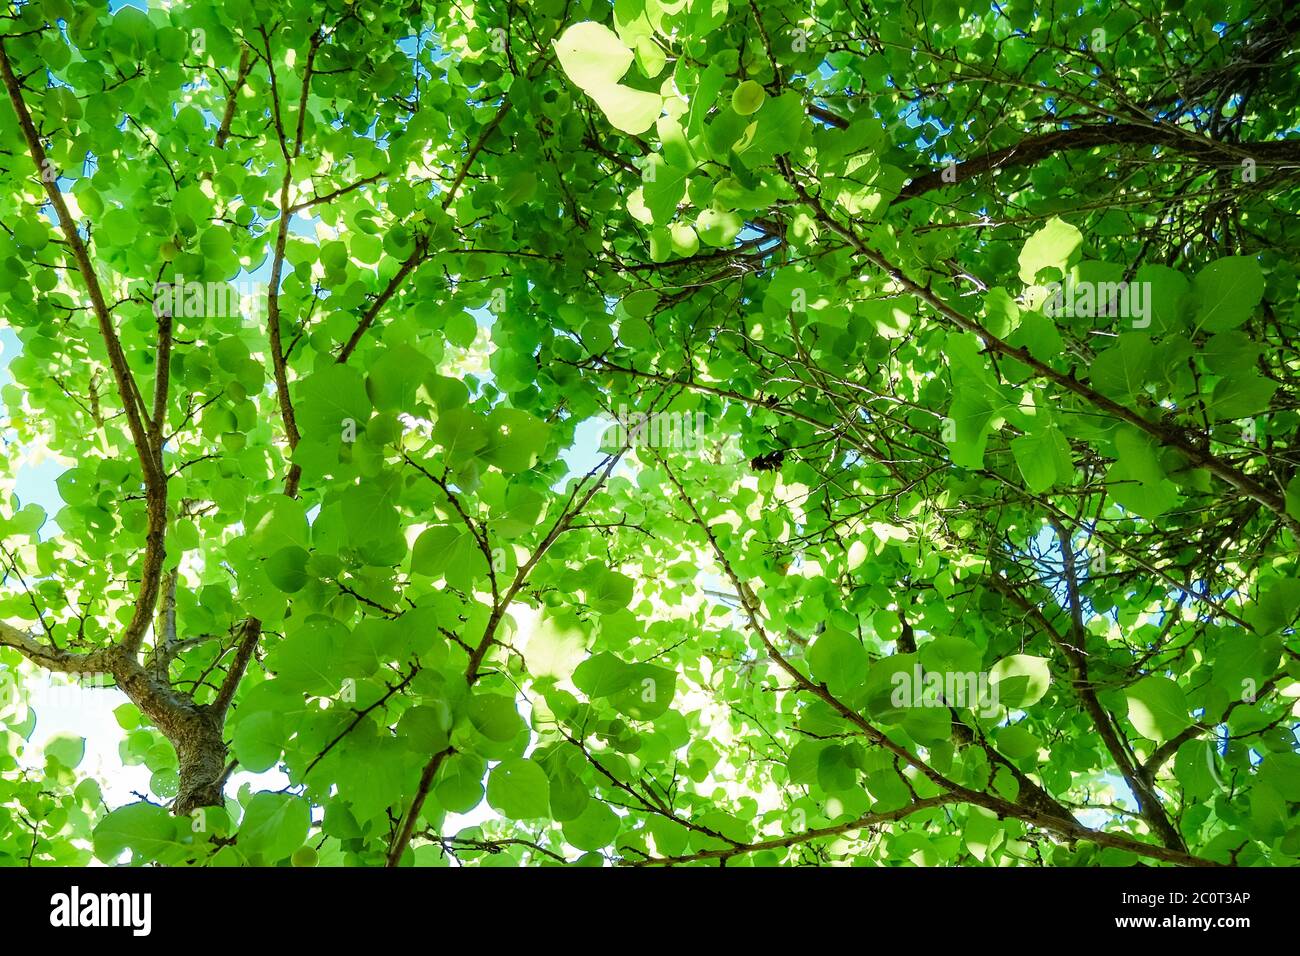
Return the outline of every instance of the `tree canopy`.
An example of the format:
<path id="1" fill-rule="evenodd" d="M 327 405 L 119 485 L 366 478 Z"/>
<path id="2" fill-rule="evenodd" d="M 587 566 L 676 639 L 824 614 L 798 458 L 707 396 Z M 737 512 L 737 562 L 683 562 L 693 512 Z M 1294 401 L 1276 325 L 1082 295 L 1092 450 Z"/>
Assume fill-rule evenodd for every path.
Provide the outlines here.
<path id="1" fill-rule="evenodd" d="M 836 0 L 310 0 L 118 3 L 27 0 L 0 18 L 0 315 L 22 346 L 8 357 L 0 528 L 0 864 L 327 865 L 1294 865 L 1300 858 L 1299 280 L 1300 8 L 1281 0 L 974 3 Z M 120 688 L 121 759 L 151 771 L 150 793 L 113 803 L 80 764 L 85 741 L 59 736 L 33 759 L 28 689 L 43 670 Z M 59 462 L 56 513 L 12 493 L 35 455 Z"/>

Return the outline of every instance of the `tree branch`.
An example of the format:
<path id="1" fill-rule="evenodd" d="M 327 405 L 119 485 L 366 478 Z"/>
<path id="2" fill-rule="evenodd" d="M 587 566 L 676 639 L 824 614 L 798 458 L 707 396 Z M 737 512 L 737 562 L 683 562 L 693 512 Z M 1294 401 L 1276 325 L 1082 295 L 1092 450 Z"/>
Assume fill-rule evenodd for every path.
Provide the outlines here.
<path id="1" fill-rule="evenodd" d="M 122 636 L 121 643 L 128 653 L 136 653 L 150 623 L 157 598 L 165 546 L 167 511 L 167 478 L 162 462 L 161 447 L 153 444 L 137 386 L 119 339 L 88 251 L 77 230 L 76 224 L 54 177 L 47 175 L 51 166 L 22 95 L 20 84 L 13 72 L 4 39 L 0 36 L 0 72 L 39 179 L 55 211 L 59 225 L 89 294 L 127 420 L 130 433 L 142 471 L 146 494 L 148 527 L 139 588 L 133 615 Z M 165 396 L 166 374 L 161 373 L 161 384 Z"/>
<path id="2" fill-rule="evenodd" d="M 1013 817 L 1071 839 L 1081 839 L 1186 866 L 1220 866 L 1216 862 L 1193 856 L 1184 851 L 1146 844 L 1139 841 L 1086 827 L 1071 819 L 1063 819 L 1045 811 L 1015 803 L 994 795 L 970 789 L 944 776 L 897 743 L 832 694 L 824 684 L 816 684 L 788 661 L 777 649 L 761 622 L 758 600 L 750 588 L 741 581 L 713 533 L 680 481 L 660 455 L 656 457 L 696 523 L 703 531 L 722 569 L 735 587 L 750 628 L 758 636 L 772 659 L 791 679 L 797 688 L 822 700 L 872 742 L 898 757 L 936 785 L 959 800 L 985 808 L 1002 817 Z"/>
<path id="3" fill-rule="evenodd" d="M 1047 379 L 1110 415 L 1146 433 L 1162 444 L 1179 452 L 1194 467 L 1202 468 L 1272 511 L 1287 528 L 1300 538 L 1300 521 L 1288 512 L 1284 497 L 1209 452 L 1195 446 L 1169 426 L 1148 420 L 1136 411 L 1106 397 L 1072 376 L 1058 371 L 1030 354 L 1028 348 L 1012 346 L 969 317 L 955 309 L 925 286 L 921 286 L 866 243 L 851 229 L 829 215 L 817 198 L 810 194 L 786 160 L 777 158 L 784 177 L 802 201 L 827 228 L 846 239 L 858 254 L 879 268 L 905 290 L 926 303 L 960 330 L 974 334 L 991 350 L 1028 366 L 1038 377 Z"/>
<path id="4" fill-rule="evenodd" d="M 918 171 L 898 195 L 897 201 L 909 200 L 934 190 L 992 172 L 1027 167 L 1062 152 L 1103 147 L 1162 147 L 1204 164 L 1219 168 L 1238 167 L 1245 158 L 1253 159 L 1260 167 L 1284 169 L 1300 168 L 1300 141 L 1290 140 L 1237 143 L 1215 140 L 1172 125 L 1143 126 L 1124 122 L 1076 127 L 1027 137 L 1015 144 L 955 164 L 955 178 L 945 169 Z"/>

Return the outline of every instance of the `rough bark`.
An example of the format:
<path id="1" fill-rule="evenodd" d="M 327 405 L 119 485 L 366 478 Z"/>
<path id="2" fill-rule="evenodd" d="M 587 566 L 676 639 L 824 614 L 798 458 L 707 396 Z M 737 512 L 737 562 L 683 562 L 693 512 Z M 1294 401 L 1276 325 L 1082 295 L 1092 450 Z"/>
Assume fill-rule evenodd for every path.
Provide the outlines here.
<path id="1" fill-rule="evenodd" d="M 133 656 L 117 652 L 109 661 L 110 670 L 118 685 L 173 746 L 177 754 L 180 789 L 171 809 L 178 815 L 187 815 L 198 807 L 222 805 L 228 753 L 223 737 L 223 717 L 173 689 L 164 679 L 146 670 Z"/>

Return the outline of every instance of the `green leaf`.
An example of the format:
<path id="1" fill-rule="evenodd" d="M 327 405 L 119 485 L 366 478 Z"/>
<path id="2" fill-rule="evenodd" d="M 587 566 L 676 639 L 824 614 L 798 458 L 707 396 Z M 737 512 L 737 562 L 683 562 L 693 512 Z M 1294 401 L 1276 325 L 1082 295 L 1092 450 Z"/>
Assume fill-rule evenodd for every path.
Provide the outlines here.
<path id="1" fill-rule="evenodd" d="M 652 127 L 662 111 L 663 98 L 658 95 L 619 84 L 613 84 L 588 91 L 614 128 L 633 136 L 641 135 Z"/>
<path id="2" fill-rule="evenodd" d="M 278 714 L 268 711 L 256 711 L 246 714 L 236 710 L 237 719 L 233 723 L 232 743 L 234 755 L 243 769 L 255 773 L 267 771 L 277 764 L 283 752 L 284 725 Z"/>
<path id="3" fill-rule="evenodd" d="M 36 533 L 45 523 L 47 516 L 45 510 L 38 505 L 28 504 L 16 512 L 11 519 L 4 522 L 4 535 L 30 535 Z"/>
<path id="4" fill-rule="evenodd" d="M 602 24 L 590 21 L 584 21 L 569 26 L 555 43 L 556 54 L 564 71 L 577 86 L 587 91 L 609 85 L 619 80 L 633 61 L 633 52 L 617 35 Z"/>
<path id="5" fill-rule="evenodd" d="M 309 555 L 305 549 L 292 545 L 280 549 L 270 555 L 267 559 L 265 567 L 269 579 L 280 590 L 287 593 L 294 593 L 301 590 L 306 584 L 308 579 L 306 568 Z"/>
<path id="6" fill-rule="evenodd" d="M 453 462 L 465 462 L 486 445 L 489 439 L 486 422 L 478 415 L 467 409 L 450 409 L 439 416 L 432 431 L 432 439 L 443 447 L 449 460 Z"/>
<path id="7" fill-rule="evenodd" d="M 1143 434 L 1132 428 L 1124 428 L 1117 431 L 1115 440 L 1117 460 L 1106 474 L 1110 494 L 1126 509 L 1144 518 L 1153 519 L 1166 512 L 1177 503 L 1179 496 L 1173 484 L 1168 480 L 1151 441 Z"/>
<path id="8" fill-rule="evenodd" d="M 721 247 L 730 245 L 743 228 L 743 220 L 736 213 L 714 209 L 705 209 L 698 216 L 694 225 L 695 231 L 703 242 L 716 247 Z"/>
<path id="9" fill-rule="evenodd" d="M 640 135 L 653 126 L 662 108 L 662 97 L 617 83 L 634 59 L 633 51 L 604 25 L 589 21 L 571 25 L 555 43 L 556 54 L 564 71 L 574 83 L 595 100 L 615 128 L 631 135 Z"/>
<path id="10" fill-rule="evenodd" d="M 989 673 L 990 691 L 996 695 L 997 703 L 1010 709 L 1022 709 L 1032 706 L 1043 698 L 1050 686 L 1051 677 L 1047 659 L 1032 655 L 1018 654 L 1004 658 L 992 667 Z"/>
<path id="11" fill-rule="evenodd" d="M 1047 425 L 1039 431 L 1013 439 L 1010 444 L 1015 459 L 1026 485 L 1032 493 L 1043 493 L 1059 483 L 1068 483 L 1073 472 L 1072 454 L 1068 442 L 1057 428 Z"/>
<path id="12" fill-rule="evenodd" d="M 400 527 L 400 516 L 394 507 L 401 487 L 389 474 L 346 488 L 340 498 L 344 524 L 352 543 L 363 545 L 381 542 L 398 534 Z"/>
<path id="13" fill-rule="evenodd" d="M 486 572 L 487 561 L 471 531 L 462 525 L 439 525 L 426 529 L 417 539 L 412 550 L 411 567 L 412 572 L 437 578 L 443 576 L 453 567 L 471 567 Z"/>
<path id="14" fill-rule="evenodd" d="M 999 409 L 992 405 L 986 397 L 975 393 L 963 387 L 951 405 L 948 414 L 949 422 L 944 424 L 946 442 L 953 464 L 968 468 L 978 469 L 983 467 L 989 432 L 999 415 Z"/>
<path id="15" fill-rule="evenodd" d="M 619 831 L 620 823 L 618 816 L 606 805 L 596 800 L 590 800 L 582 813 L 575 819 L 564 824 L 563 830 L 566 840 L 572 845 L 580 850 L 593 851 L 601 849 L 613 842 Z"/>
<path id="16" fill-rule="evenodd" d="M 265 862 L 269 863 L 285 859 L 304 843 L 311 823 L 309 804 L 302 798 L 286 793 L 260 792 L 253 795 L 246 809 L 238 831 L 238 844 L 240 851 L 248 855 L 260 855 Z"/>
<path id="17" fill-rule="evenodd" d="M 1157 334 L 1179 330 L 1185 327 L 1186 301 L 1189 297 L 1190 284 L 1184 274 L 1162 264 L 1146 263 L 1139 268 L 1134 278 L 1137 283 L 1145 283 L 1150 292 L 1147 297 L 1151 311 L 1149 332 Z"/>
<path id="18" fill-rule="evenodd" d="M 538 678 L 551 677 L 560 679 L 569 678 L 586 655 L 588 634 L 580 619 L 572 613 L 560 614 L 552 612 L 543 615 L 529 637 L 525 649 L 531 672 Z"/>
<path id="19" fill-rule="evenodd" d="M 256 546 L 265 553 L 271 553 L 286 547 L 310 548 L 311 535 L 304 507 L 300 501 L 279 496 L 271 502 L 271 508 L 264 513 L 253 529 L 251 536 Z"/>
<path id="20" fill-rule="evenodd" d="M 337 799 L 331 806 L 340 806 L 345 818 L 336 829 L 347 829 L 353 833 L 377 824 L 378 820 L 401 812 L 404 800 L 395 800 L 395 796 L 413 792 L 421 769 L 431 757 L 428 753 L 414 753 L 400 741 L 386 736 L 375 736 L 364 729 L 361 733 L 353 733 L 347 736 L 328 759 L 337 787 Z M 440 820 L 441 816 L 432 805 L 426 815 L 430 821 Z"/>
<path id="21" fill-rule="evenodd" d="M 1221 332 L 1236 328 L 1244 323 L 1259 304 L 1264 292 L 1264 278 L 1258 263 L 1252 258 L 1240 256 L 1229 256 L 1211 263 L 1198 273 L 1193 282 L 1193 290 L 1198 302 L 1195 324 L 1196 329 L 1211 333 Z"/>
<path id="22" fill-rule="evenodd" d="M 44 752 L 47 759 L 53 759 L 67 769 L 74 769 L 79 766 L 85 754 L 86 738 L 64 733 L 53 735 L 45 746 Z"/>
<path id="23" fill-rule="evenodd" d="M 1279 387 L 1278 383 L 1265 378 L 1253 370 L 1228 375 L 1216 384 L 1209 404 L 1214 418 L 1220 420 L 1228 421 L 1252 417 L 1267 410 L 1272 397 Z"/>
<path id="24" fill-rule="evenodd" d="M 176 845 L 178 837 L 178 821 L 164 808 L 145 801 L 125 806 L 111 812 L 101 820 L 94 830 L 93 839 L 95 856 L 103 862 L 112 864 L 126 851 L 132 851 L 134 862 L 143 862 L 156 858 Z"/>
<path id="25" fill-rule="evenodd" d="M 921 664 L 926 670 L 942 673 L 973 673 L 980 670 L 982 654 L 978 648 L 967 639 L 953 636 L 940 636 L 920 646 L 918 654 Z"/>
<path id="26" fill-rule="evenodd" d="M 302 433 L 324 438 L 342 435 L 350 423 L 358 428 L 369 419 L 371 408 L 361 373 L 349 366 L 330 364 L 306 377 L 296 387 L 295 416 Z"/>
<path id="27" fill-rule="evenodd" d="M 532 819 L 547 816 L 550 804 L 549 782 L 544 771 L 537 763 L 522 757 L 500 762 L 490 773 L 487 789 L 488 804 L 508 819 Z"/>
<path id="28" fill-rule="evenodd" d="M 601 652 L 582 662 L 573 672 L 572 679 L 575 686 L 589 697 L 595 699 L 612 695 L 629 687 L 637 677 L 634 670 L 614 655 L 607 652 Z"/>
<path id="29" fill-rule="evenodd" d="M 1042 742 L 1021 724 L 1016 724 L 1004 728 L 999 731 L 996 739 L 998 752 L 1013 760 L 1023 760 L 1035 757 L 1042 746 Z"/>
<path id="30" fill-rule="evenodd" d="M 1269 753 L 1259 771 L 1259 780 L 1270 787 L 1288 802 L 1300 802 L 1300 755 L 1290 751 Z"/>
<path id="31" fill-rule="evenodd" d="M 1273 577 L 1262 583 L 1254 605 L 1248 605 L 1245 614 L 1248 621 L 1258 633 L 1267 634 L 1289 626 L 1300 613 L 1300 579 L 1292 577 Z"/>
<path id="32" fill-rule="evenodd" d="M 509 742 L 525 731 L 525 725 L 518 712 L 514 698 L 499 694 L 484 693 L 474 695 L 468 702 L 466 711 L 473 726 L 485 737 L 490 740 L 502 743 Z"/>
<path id="33" fill-rule="evenodd" d="M 448 811 L 458 813 L 467 813 L 479 805 L 484 795 L 483 779 L 485 771 L 485 763 L 479 758 L 457 752 L 445 759 L 435 780 L 434 793 L 439 803 Z"/>
<path id="34" fill-rule="evenodd" d="M 577 776 L 567 772 L 559 772 L 550 776 L 550 805 L 551 817 L 557 822 L 564 823 L 578 818 L 585 810 L 591 799 L 587 788 Z"/>
<path id="35" fill-rule="evenodd" d="M 398 738 L 410 748 L 422 754 L 431 754 L 443 750 L 447 745 L 450 716 L 445 708 L 427 705 L 418 705 L 405 712 L 398 723 L 396 731 Z"/>
<path id="36" fill-rule="evenodd" d="M 867 676 L 869 661 L 866 651 L 857 639 L 842 629 L 829 627 L 814 640 L 808 652 L 809 665 L 813 676 L 817 681 L 826 683 L 831 692 L 839 695 L 848 694 L 864 682 Z"/>
<path id="37" fill-rule="evenodd" d="M 327 695 L 336 691 L 342 676 L 337 674 L 334 667 L 340 649 L 346 640 L 346 629 L 338 622 L 316 618 L 305 622 L 276 645 L 267 656 L 266 666 L 288 685 L 312 695 Z"/>
<path id="38" fill-rule="evenodd" d="M 686 181 L 690 171 L 670 164 L 657 155 L 652 155 L 648 160 L 642 188 L 645 205 L 650 212 L 653 223 L 661 225 L 671 222 L 686 191 Z"/>
<path id="39" fill-rule="evenodd" d="M 132 730 L 139 726 L 141 714 L 138 707 L 134 704 L 127 702 L 114 709 L 114 715 L 117 722 L 120 727 L 125 730 Z"/>
<path id="40" fill-rule="evenodd" d="M 757 111 L 754 117 L 754 130 L 735 147 L 736 154 L 748 169 L 753 170 L 770 163 L 775 156 L 788 153 L 798 146 L 806 123 L 806 115 L 802 99 L 795 92 L 787 92 L 778 97 L 766 100 Z"/>
<path id="41" fill-rule="evenodd" d="M 818 756 L 817 779 L 819 786 L 828 793 L 837 793 L 854 790 L 858 787 L 858 768 L 851 763 L 847 756 L 847 748 L 837 745 L 830 745 L 822 750 Z"/>
<path id="42" fill-rule="evenodd" d="M 1150 338 L 1140 332 L 1120 334 L 1117 344 L 1098 355 L 1092 366 L 1091 379 L 1098 391 L 1118 401 L 1129 401 L 1142 392 L 1143 386 L 1150 376 L 1154 354 Z"/>
<path id="43" fill-rule="evenodd" d="M 609 570 L 601 570 L 595 575 L 595 579 L 589 588 L 587 594 L 588 603 L 596 610 L 604 614 L 614 613 L 627 607 L 633 596 L 634 582 L 625 575 Z"/>
<path id="44" fill-rule="evenodd" d="M 1159 743 L 1174 738 L 1190 725 L 1189 710 L 1184 693 L 1174 681 L 1162 676 L 1149 676 L 1126 689 L 1129 719 L 1141 735 Z"/>
<path id="45" fill-rule="evenodd" d="M 790 751 L 787 763 L 787 771 L 791 783 L 798 785 L 811 785 L 817 783 L 821 752 L 828 746 L 828 742 L 812 739 L 800 739 Z"/>
<path id="46" fill-rule="evenodd" d="M 488 416 L 485 432 L 485 441 L 479 453 L 484 460 L 508 473 L 514 473 L 526 471 L 534 466 L 548 443 L 550 435 L 550 427 L 528 412 L 522 410 L 499 407 Z"/>
<path id="47" fill-rule="evenodd" d="M 629 686 L 611 697 L 611 703 L 619 712 L 643 721 L 654 720 L 667 712 L 675 696 L 677 675 L 674 671 L 646 663 L 630 666 L 631 678 Z"/>
<path id="48" fill-rule="evenodd" d="M 1026 241 L 1019 256 L 1019 278 L 1028 285 L 1034 283 L 1042 269 L 1055 269 L 1058 274 L 1054 277 L 1059 280 L 1064 277 L 1066 266 L 1077 260 L 1081 250 L 1083 237 L 1080 230 L 1057 217 L 1053 217 Z"/>
<path id="49" fill-rule="evenodd" d="M 376 409 L 382 412 L 411 411 L 415 406 L 417 401 L 417 391 L 434 368 L 426 356 L 409 346 L 402 345 L 395 348 L 385 350 L 378 360 L 371 364 L 367 382 L 368 393 Z"/>
<path id="50" fill-rule="evenodd" d="M 1213 744 L 1205 740 L 1189 740 L 1180 746 L 1174 759 L 1174 773 L 1187 795 L 1198 800 L 1202 800 L 1212 795 L 1218 787 L 1215 779 L 1218 772 L 1215 767 L 1216 756 Z"/>

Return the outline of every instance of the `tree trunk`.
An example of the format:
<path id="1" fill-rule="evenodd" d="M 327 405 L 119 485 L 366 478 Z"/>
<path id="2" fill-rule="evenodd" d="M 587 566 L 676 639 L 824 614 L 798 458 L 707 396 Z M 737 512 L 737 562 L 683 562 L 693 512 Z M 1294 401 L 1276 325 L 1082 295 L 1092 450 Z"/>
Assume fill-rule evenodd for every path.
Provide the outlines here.
<path id="1" fill-rule="evenodd" d="M 177 755 L 180 786 L 171 810 L 178 815 L 188 815 L 195 809 L 206 806 L 220 806 L 223 802 L 223 786 L 227 762 L 227 749 L 223 736 L 223 720 L 203 706 L 194 703 L 148 672 L 134 658 L 121 654 L 112 659 L 112 672 L 119 686 L 148 719 L 154 723 L 172 745 Z"/>
<path id="2" fill-rule="evenodd" d="M 187 725 L 186 734 L 175 738 L 169 737 L 178 754 L 180 787 L 172 808 L 176 815 L 188 815 L 195 809 L 207 806 L 221 806 L 223 802 L 223 787 L 227 762 L 227 750 L 220 725 L 201 712 L 194 721 Z"/>

